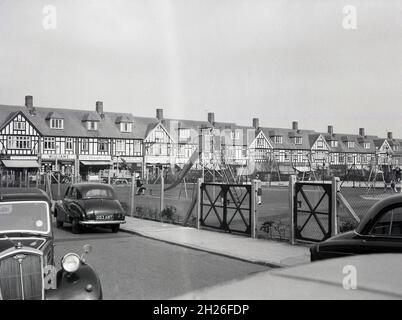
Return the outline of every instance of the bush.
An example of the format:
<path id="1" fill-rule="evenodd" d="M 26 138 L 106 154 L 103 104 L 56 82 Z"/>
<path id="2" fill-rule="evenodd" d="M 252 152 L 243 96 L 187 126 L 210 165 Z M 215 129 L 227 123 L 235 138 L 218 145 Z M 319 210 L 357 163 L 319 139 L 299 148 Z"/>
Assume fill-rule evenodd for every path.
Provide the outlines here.
<path id="1" fill-rule="evenodd" d="M 177 210 L 175 206 L 167 206 L 166 209 L 165 207 L 161 213 L 161 217 L 163 218 L 165 217 L 170 221 L 174 221 L 175 213 L 176 215 Z"/>
<path id="2" fill-rule="evenodd" d="M 358 223 L 356 220 L 352 219 L 347 219 L 343 221 L 339 224 L 339 232 L 342 233 L 353 230 L 357 227 Z"/>

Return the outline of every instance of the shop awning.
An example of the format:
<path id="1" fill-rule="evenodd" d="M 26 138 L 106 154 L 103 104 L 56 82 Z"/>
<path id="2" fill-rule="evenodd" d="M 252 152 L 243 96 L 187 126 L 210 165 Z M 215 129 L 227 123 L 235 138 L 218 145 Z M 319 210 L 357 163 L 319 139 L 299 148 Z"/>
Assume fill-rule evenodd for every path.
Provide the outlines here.
<path id="1" fill-rule="evenodd" d="M 86 161 L 81 161 L 82 164 L 88 166 L 108 166 L 112 165 L 111 162 L 112 161 L 108 161 L 92 160 L 84 160 Z"/>
<path id="2" fill-rule="evenodd" d="M 5 167 L 10 168 L 39 168 L 39 165 L 37 161 L 35 160 L 2 160 L 3 163 Z"/>
<path id="3" fill-rule="evenodd" d="M 311 172 L 316 171 L 312 168 L 308 167 L 303 167 L 299 166 L 301 167 L 296 166 L 294 169 L 299 172 Z"/>

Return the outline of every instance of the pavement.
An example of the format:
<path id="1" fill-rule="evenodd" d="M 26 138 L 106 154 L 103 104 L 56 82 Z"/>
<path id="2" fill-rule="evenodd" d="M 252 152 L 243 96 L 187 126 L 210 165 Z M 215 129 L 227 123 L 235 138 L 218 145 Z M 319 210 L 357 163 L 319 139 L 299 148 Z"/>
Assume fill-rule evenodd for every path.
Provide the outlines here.
<path id="1" fill-rule="evenodd" d="M 261 239 L 257 239 L 239 235 L 188 227 L 142 219 L 127 216 L 125 224 L 121 225 L 121 231 L 132 233 L 156 240 L 189 248 L 236 259 L 248 262 L 274 267 L 287 267 L 310 263 L 309 247 L 305 245 L 291 245 L 290 243 Z"/>

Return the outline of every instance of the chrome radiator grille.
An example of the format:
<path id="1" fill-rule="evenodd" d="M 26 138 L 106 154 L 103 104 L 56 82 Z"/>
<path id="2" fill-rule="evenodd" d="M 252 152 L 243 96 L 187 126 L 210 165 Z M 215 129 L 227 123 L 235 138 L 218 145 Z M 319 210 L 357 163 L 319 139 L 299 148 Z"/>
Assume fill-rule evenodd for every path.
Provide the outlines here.
<path id="1" fill-rule="evenodd" d="M 43 280 L 42 259 L 40 255 L 29 253 L 19 253 L 14 255 L 10 255 L 0 260 L 0 299 L 9 300 L 38 300 L 43 299 Z"/>

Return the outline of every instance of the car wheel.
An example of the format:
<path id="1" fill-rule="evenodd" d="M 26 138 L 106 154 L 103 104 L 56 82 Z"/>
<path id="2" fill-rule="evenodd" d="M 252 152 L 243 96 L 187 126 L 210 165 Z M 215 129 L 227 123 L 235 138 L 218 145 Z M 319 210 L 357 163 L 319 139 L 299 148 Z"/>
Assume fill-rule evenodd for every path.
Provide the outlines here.
<path id="1" fill-rule="evenodd" d="M 72 222 L 72 231 L 75 235 L 76 234 L 80 233 L 81 230 L 78 219 L 73 219 Z"/>
<path id="2" fill-rule="evenodd" d="M 118 224 L 114 224 L 116 225 L 111 225 L 111 228 L 113 233 L 117 233 L 119 230 L 120 225 Z"/>

